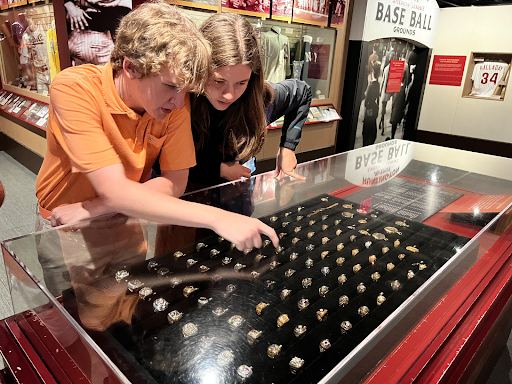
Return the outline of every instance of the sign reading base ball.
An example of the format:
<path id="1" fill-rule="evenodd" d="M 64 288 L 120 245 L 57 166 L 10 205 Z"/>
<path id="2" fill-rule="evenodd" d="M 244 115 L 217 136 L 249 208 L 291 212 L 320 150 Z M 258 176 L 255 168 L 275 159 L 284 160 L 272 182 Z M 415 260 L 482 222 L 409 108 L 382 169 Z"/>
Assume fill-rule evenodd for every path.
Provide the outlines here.
<path id="1" fill-rule="evenodd" d="M 364 41 L 371 41 L 382 38 L 392 37 L 411 40 L 427 47 L 432 47 L 434 42 L 437 23 L 439 16 L 439 8 L 436 1 L 428 0 L 367 0 L 366 17 L 363 38 Z"/>

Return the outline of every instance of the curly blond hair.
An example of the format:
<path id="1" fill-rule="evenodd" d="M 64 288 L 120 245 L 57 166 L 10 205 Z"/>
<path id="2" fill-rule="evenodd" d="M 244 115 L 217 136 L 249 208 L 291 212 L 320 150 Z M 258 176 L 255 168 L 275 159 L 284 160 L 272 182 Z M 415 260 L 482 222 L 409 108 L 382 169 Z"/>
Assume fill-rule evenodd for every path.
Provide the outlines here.
<path id="1" fill-rule="evenodd" d="M 204 38 L 194 23 L 176 7 L 160 1 L 153 1 L 142 4 L 122 19 L 116 34 L 115 46 L 111 54 L 110 60 L 116 76 L 122 71 L 124 59 L 130 62 L 142 78 L 158 73 L 164 67 L 171 68 L 178 80 L 180 88 L 192 92 L 202 92 L 210 71 L 211 55 L 210 45 Z"/>

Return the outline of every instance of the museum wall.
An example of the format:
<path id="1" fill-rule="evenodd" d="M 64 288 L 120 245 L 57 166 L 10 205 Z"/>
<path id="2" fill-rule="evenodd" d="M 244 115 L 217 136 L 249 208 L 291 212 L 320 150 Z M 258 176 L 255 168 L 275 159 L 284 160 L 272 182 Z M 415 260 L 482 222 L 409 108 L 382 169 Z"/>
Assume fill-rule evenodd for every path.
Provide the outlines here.
<path id="1" fill-rule="evenodd" d="M 505 94 L 504 100 L 496 100 L 466 97 L 462 97 L 465 78 L 472 75 L 468 70 L 469 61 L 472 52 L 487 53 L 512 53 L 512 22 L 512 6 L 489 6 L 487 7 L 462 7 L 441 9 L 437 36 L 432 55 L 457 55 L 466 56 L 465 70 L 461 86 L 452 86 L 432 85 L 428 84 L 431 68 L 426 79 L 427 83 L 422 104 L 418 130 L 418 140 L 428 142 L 421 137 L 433 137 L 449 139 L 447 135 L 477 139 L 474 150 L 478 150 L 479 140 L 512 144 L 511 116 L 512 106 L 512 94 Z M 498 153 L 493 153 L 509 157 L 510 155 Z M 433 56 L 430 65 L 432 66 Z"/>

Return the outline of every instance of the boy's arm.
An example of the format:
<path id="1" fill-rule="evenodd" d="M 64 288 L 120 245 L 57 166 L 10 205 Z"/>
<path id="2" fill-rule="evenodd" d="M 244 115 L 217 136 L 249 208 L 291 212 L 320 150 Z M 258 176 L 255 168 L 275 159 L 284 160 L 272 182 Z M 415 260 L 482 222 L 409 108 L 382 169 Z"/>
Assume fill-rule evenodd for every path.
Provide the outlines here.
<path id="1" fill-rule="evenodd" d="M 95 198 L 97 199 L 62 206 L 55 208 L 52 212 L 51 221 L 51 225 L 55 226 L 67 224 L 109 213 L 116 212 L 110 208 L 101 197 Z M 162 176 L 148 181 L 141 185 L 153 190 L 178 198 L 183 194 L 187 186 L 188 174 L 188 169 L 184 170 L 172 171 L 163 171 Z"/>
<path id="2" fill-rule="evenodd" d="M 256 247 L 262 247 L 261 234 L 266 234 L 277 248 L 279 241 L 274 230 L 259 220 L 219 209 L 206 205 L 188 202 L 165 194 L 160 191 L 149 188 L 143 184 L 127 179 L 124 173 L 124 167 L 120 164 L 115 164 L 87 173 L 88 178 L 97 192 L 102 205 L 106 207 L 112 212 L 119 212 L 127 215 L 165 224 L 172 224 L 191 227 L 199 227 L 211 229 L 224 238 L 234 243 L 239 250 Z"/>

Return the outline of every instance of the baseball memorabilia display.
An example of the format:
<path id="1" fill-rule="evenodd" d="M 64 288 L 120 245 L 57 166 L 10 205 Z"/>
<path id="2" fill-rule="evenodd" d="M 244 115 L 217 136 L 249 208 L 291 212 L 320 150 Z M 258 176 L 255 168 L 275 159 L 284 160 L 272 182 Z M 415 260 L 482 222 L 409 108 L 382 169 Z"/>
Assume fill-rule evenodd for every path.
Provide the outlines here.
<path id="1" fill-rule="evenodd" d="M 79 309 L 91 303 L 101 303 L 93 296 L 103 289 L 119 294 L 118 302 L 133 303 L 118 309 L 123 317 L 102 318 L 101 323 L 94 322 L 92 337 L 100 342 L 106 338 L 114 338 L 116 347 L 104 350 L 116 365 L 135 367 L 139 374 L 160 383 L 195 382 L 196 376 L 213 372 L 219 382 L 269 383 L 318 382 L 424 284 L 447 262 L 468 239 L 395 215 L 376 210 L 364 210 L 357 204 L 329 195 L 321 195 L 261 218 L 263 222 L 274 228 L 280 238 L 280 246 L 275 249 L 269 240 L 264 240 L 261 247 L 239 251 L 229 242 L 215 235 L 195 239 L 194 243 L 162 256 L 132 264 L 113 261 L 112 268 L 98 280 L 97 289 L 93 280 L 88 292 L 78 296 L 72 288 L 64 293 L 64 306 L 78 309 L 75 315 L 78 321 L 89 316 Z M 128 357 L 132 364 L 121 364 Z M 112 306 L 111 300 L 102 305 Z"/>
<path id="2" fill-rule="evenodd" d="M 508 70 L 509 64 L 503 62 L 493 61 L 483 61 L 475 64 L 471 78 L 473 82 L 473 87 L 470 96 L 485 97 L 491 97 L 506 71 Z"/>

